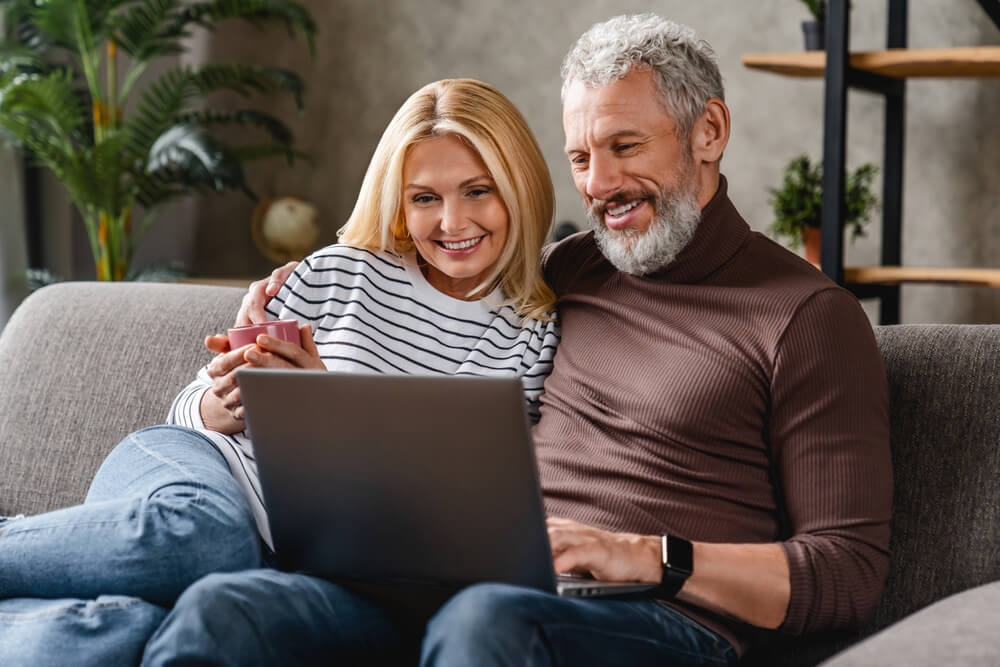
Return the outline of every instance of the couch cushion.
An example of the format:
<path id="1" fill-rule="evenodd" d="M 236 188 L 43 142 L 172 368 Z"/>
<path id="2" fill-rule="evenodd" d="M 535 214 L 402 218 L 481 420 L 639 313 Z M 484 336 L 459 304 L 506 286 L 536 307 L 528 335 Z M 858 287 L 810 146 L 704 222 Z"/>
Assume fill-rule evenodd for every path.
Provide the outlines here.
<path id="1" fill-rule="evenodd" d="M 0 515 L 34 513 L 82 501 L 94 473 L 108 451 L 125 435 L 141 427 L 163 422 L 173 397 L 211 356 L 202 343 L 205 335 L 223 330 L 233 321 L 244 289 L 171 284 L 66 282 L 40 289 L 22 303 L 0 335 Z"/>

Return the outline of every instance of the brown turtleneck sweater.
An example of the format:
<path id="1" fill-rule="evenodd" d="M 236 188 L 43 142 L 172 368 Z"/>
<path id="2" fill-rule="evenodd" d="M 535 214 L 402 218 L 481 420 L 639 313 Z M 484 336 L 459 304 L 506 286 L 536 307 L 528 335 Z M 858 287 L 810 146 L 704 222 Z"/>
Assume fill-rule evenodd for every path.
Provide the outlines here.
<path id="1" fill-rule="evenodd" d="M 546 250 L 545 275 L 557 294 L 563 336 L 544 393 L 541 414 L 534 436 L 547 513 L 611 530 L 645 534 L 672 533 L 695 541 L 733 543 L 781 542 L 791 569 L 791 598 L 782 630 L 795 633 L 860 624 L 875 611 L 887 572 L 892 487 L 886 377 L 871 328 L 856 299 L 803 260 L 749 228 L 727 196 L 724 177 L 690 245 L 666 269 L 640 278 L 617 271 L 603 256 L 589 233 L 575 235 Z M 747 626 L 674 601 L 676 607 L 727 637 L 741 653 L 751 638 Z"/>

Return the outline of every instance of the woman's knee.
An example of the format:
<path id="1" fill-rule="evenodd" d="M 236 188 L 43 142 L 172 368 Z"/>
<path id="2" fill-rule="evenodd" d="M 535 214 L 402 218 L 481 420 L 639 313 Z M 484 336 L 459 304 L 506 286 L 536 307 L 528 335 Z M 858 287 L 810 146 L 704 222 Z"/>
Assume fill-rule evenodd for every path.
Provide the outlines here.
<path id="1" fill-rule="evenodd" d="M 191 429 L 175 426 L 164 425 L 146 428 L 129 434 L 116 445 L 106 457 L 92 480 L 86 502 L 96 502 L 133 495 L 140 495 L 168 484 L 195 484 L 200 481 L 223 485 L 235 484 L 225 459 L 206 436 Z"/>
<path id="2" fill-rule="evenodd" d="M 187 561 L 194 577 L 215 572 L 237 571 L 261 566 L 261 541 L 252 515 L 242 498 L 235 499 L 210 491 L 191 493 L 186 490 L 162 489 L 151 496 L 143 505 L 144 529 L 158 532 L 163 540 L 169 542 L 163 546 Z"/>

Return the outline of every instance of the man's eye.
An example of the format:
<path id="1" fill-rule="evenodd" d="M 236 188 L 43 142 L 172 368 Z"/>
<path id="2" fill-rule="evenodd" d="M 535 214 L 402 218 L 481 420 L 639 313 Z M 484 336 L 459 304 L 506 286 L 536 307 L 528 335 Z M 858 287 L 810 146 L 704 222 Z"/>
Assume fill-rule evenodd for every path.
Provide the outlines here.
<path id="1" fill-rule="evenodd" d="M 635 148 L 636 144 L 634 143 L 629 143 L 627 144 L 620 144 L 614 147 L 615 152 L 622 153 L 627 152 Z"/>
<path id="2" fill-rule="evenodd" d="M 579 155 L 581 156 L 575 156 L 570 158 L 570 161 L 573 166 L 586 166 L 588 160 L 587 156 Z"/>

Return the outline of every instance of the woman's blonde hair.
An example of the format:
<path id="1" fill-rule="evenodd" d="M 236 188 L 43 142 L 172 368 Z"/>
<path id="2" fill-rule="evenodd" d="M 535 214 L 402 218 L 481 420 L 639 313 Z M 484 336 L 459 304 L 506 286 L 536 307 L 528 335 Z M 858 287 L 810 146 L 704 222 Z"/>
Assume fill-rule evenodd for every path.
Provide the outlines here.
<path id="1" fill-rule="evenodd" d="M 507 210 L 509 227 L 506 245 L 492 271 L 472 293 L 499 286 L 506 296 L 505 302 L 523 317 L 540 317 L 554 306 L 555 296 L 542 278 L 539 255 L 553 218 L 554 193 L 550 175 L 536 140 L 520 112 L 503 94 L 488 84 L 472 79 L 445 79 L 426 85 L 408 98 L 397 112 L 382 135 L 365 175 L 354 210 L 339 234 L 339 241 L 354 246 L 403 254 L 414 247 L 406 228 L 402 200 L 404 162 L 410 147 L 419 142 L 446 135 L 457 135 L 477 152 L 487 167 Z"/>

